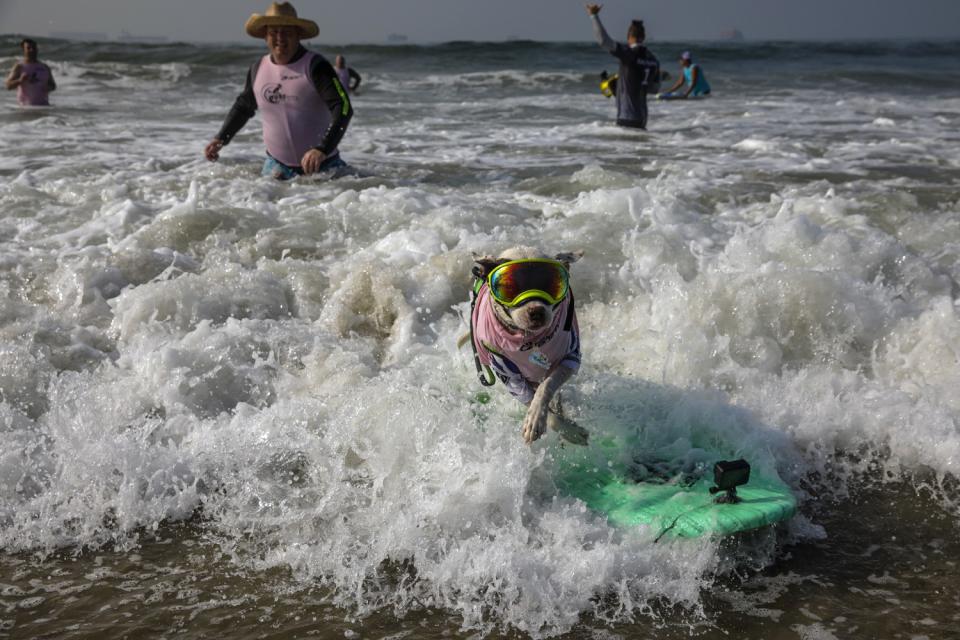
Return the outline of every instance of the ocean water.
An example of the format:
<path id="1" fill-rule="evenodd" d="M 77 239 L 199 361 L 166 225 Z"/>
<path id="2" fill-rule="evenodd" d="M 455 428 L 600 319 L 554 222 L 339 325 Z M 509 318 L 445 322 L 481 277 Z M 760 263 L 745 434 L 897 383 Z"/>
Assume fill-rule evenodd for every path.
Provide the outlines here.
<path id="1" fill-rule="evenodd" d="M 330 57 L 341 51 L 364 78 L 341 152 L 360 174 L 332 181 L 306 178 L 283 184 L 258 176 L 263 155 L 259 121 L 253 119 L 214 165 L 202 159 L 260 47 L 92 44 L 40 40 L 58 83 L 51 109 L 19 109 L 8 92 L 0 120 L 0 637 L 471 638 L 488 636 L 593 638 L 956 638 L 960 629 L 960 75 L 958 42 L 705 43 L 692 47 L 715 91 L 707 101 L 652 102 L 648 132 L 614 127 L 613 104 L 597 92 L 598 73 L 616 62 L 591 43 L 452 43 L 434 46 L 315 48 Z M 646 528 L 619 530 L 556 488 L 554 472 L 565 451 L 553 433 L 528 448 L 519 437 L 522 409 L 499 387 L 484 402 L 469 353 L 455 348 L 467 313 L 472 253 L 496 253 L 516 244 L 586 252 L 572 270 L 584 351 L 584 368 L 565 388 L 566 411 L 598 438 L 616 438 L 678 464 L 707 444 L 781 476 L 799 500 L 799 514 L 785 525 L 725 540 L 660 540 Z M 673 74 L 682 42 L 650 44 Z M 4 37 L 1 50 L 15 52 L 17 39 Z"/>

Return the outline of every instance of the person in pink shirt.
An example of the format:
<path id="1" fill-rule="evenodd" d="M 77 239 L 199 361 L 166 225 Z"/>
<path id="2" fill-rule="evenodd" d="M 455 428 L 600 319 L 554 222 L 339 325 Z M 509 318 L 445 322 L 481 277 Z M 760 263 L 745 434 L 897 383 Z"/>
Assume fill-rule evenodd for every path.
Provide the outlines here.
<path id="1" fill-rule="evenodd" d="M 300 175 L 328 172 L 338 175 L 348 170 L 346 163 L 339 156 L 338 145 L 353 115 L 353 111 L 347 94 L 331 64 L 322 56 L 303 47 L 300 41 L 319 35 L 318 23 L 298 17 L 295 8 L 288 2 L 274 2 L 263 15 L 253 14 L 246 24 L 246 32 L 252 37 L 264 39 L 269 52 L 254 63 L 248 72 L 243 92 L 238 96 L 218 134 L 205 146 L 204 155 L 209 161 L 217 161 L 221 150 L 256 112 L 260 112 L 267 155 L 261 174 L 284 180 Z"/>
<path id="2" fill-rule="evenodd" d="M 33 39 L 25 38 L 20 43 L 23 53 L 23 61 L 15 64 L 5 82 L 5 86 L 9 90 L 16 89 L 18 102 L 23 106 L 49 106 L 49 93 L 57 88 L 52 73 L 48 66 L 38 60 L 38 45 Z"/>

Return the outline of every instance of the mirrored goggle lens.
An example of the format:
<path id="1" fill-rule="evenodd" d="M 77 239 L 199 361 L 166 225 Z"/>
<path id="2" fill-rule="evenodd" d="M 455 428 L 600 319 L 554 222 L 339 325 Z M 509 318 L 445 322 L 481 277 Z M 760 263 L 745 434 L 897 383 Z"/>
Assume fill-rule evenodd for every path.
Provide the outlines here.
<path id="1" fill-rule="evenodd" d="M 491 293 L 502 303 L 509 304 L 525 292 L 533 290 L 541 291 L 551 298 L 550 302 L 555 303 L 563 299 L 566 295 L 568 287 L 568 278 L 566 270 L 560 263 L 548 262 L 519 262 L 505 264 L 492 271 L 490 278 Z"/>

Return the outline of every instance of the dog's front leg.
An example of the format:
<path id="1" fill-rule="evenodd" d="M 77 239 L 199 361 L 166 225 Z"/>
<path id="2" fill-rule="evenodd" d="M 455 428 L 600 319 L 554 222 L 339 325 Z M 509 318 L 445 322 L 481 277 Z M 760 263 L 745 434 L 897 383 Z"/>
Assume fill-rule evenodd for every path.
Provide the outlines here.
<path id="1" fill-rule="evenodd" d="M 563 384 L 570 378 L 574 371 L 568 367 L 560 365 L 555 367 L 538 387 L 528 407 L 522 427 L 523 440 L 528 444 L 538 439 L 545 433 L 547 426 L 548 409 L 550 401 Z"/>

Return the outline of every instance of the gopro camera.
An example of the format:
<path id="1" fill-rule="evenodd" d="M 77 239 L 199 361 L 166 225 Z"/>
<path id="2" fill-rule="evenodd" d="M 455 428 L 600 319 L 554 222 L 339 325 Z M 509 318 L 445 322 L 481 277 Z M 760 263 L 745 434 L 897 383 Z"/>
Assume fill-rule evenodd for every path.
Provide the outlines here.
<path id="1" fill-rule="evenodd" d="M 741 501 L 736 492 L 736 487 L 746 484 L 749 480 L 750 470 L 749 464 L 743 458 L 733 461 L 718 461 L 714 467 L 714 482 L 716 486 L 709 488 L 710 493 L 715 494 L 722 491 L 724 495 L 718 496 L 714 502 L 733 504 Z"/>

